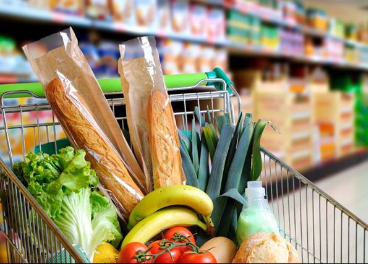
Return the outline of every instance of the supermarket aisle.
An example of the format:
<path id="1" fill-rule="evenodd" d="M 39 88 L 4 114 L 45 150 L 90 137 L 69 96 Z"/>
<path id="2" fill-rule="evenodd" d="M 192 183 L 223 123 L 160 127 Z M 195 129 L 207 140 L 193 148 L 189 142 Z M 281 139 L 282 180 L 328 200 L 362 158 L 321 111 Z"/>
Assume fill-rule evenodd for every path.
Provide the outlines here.
<path id="1" fill-rule="evenodd" d="M 360 218 L 365 222 L 368 223 L 368 212 L 367 208 L 368 204 L 368 161 L 359 165 L 329 177 L 320 181 L 315 182 L 316 185 Z"/>

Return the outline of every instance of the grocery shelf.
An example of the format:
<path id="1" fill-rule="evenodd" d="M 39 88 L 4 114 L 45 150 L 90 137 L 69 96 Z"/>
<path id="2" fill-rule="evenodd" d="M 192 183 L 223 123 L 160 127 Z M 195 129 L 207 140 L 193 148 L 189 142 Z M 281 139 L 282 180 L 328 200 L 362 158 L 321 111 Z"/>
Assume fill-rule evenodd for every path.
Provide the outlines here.
<path id="1" fill-rule="evenodd" d="M 52 12 L 44 10 L 40 10 L 33 8 L 18 6 L 12 5 L 8 5 L 0 4 L 0 15 L 5 16 L 11 17 L 28 20 L 30 19 L 40 21 L 44 21 L 48 22 L 51 21 L 57 23 L 72 25 L 84 27 L 89 27 L 92 25 L 92 21 L 88 18 L 77 16 L 64 14 L 56 12 Z"/>
<path id="2" fill-rule="evenodd" d="M 266 12 L 262 13 L 254 9 L 254 4 L 245 2 L 238 5 L 238 6 L 234 7 L 227 3 L 223 4 L 218 1 L 211 0 L 205 1 L 192 1 L 194 2 L 203 3 L 209 5 L 211 5 L 233 10 L 236 10 L 246 15 L 250 15 L 258 18 L 267 23 L 271 23 L 283 27 L 287 27 L 287 28 L 296 30 L 306 35 L 323 38 L 323 37 L 330 38 L 343 42 L 347 45 L 359 48 L 368 48 L 367 44 L 347 39 L 336 36 L 328 32 L 324 32 L 307 26 L 302 26 L 297 23 L 287 20 L 283 19 L 282 17 L 276 16 Z"/>
<path id="3" fill-rule="evenodd" d="M 368 64 L 362 64 L 347 62 L 343 60 L 335 60 L 323 58 L 316 56 L 305 56 L 288 54 L 278 50 L 271 50 L 252 46 L 252 45 L 228 44 L 227 48 L 230 54 L 235 55 L 259 56 L 264 57 L 277 58 L 281 58 L 288 59 L 292 61 L 311 64 L 324 65 L 339 68 L 353 69 L 360 70 L 368 70 Z"/>
<path id="4" fill-rule="evenodd" d="M 8 5 L 0 4 L 0 15 L 27 20 L 33 20 L 47 22 L 51 22 L 68 25 L 72 25 L 82 27 L 94 28 L 105 31 L 120 32 L 133 35 L 152 35 L 161 38 L 168 38 L 176 40 L 207 44 L 212 45 L 223 46 L 227 48 L 231 55 L 249 55 L 276 58 L 285 58 L 293 61 L 332 66 L 340 68 L 363 70 L 368 70 L 368 65 L 359 64 L 342 61 L 331 60 L 317 57 L 310 57 L 286 54 L 278 50 L 270 50 L 258 47 L 235 44 L 225 40 L 215 40 L 211 39 L 194 37 L 190 35 L 179 34 L 171 33 L 167 34 L 156 30 L 142 27 L 125 25 L 120 23 L 116 23 L 109 21 L 94 20 L 86 17 L 82 17 L 53 12 L 20 6 Z M 282 26 L 290 27 L 301 31 L 306 34 L 314 35 L 314 36 L 339 38 L 323 32 L 307 27 L 294 24 L 276 17 L 259 14 L 242 6 L 239 10 L 244 13 L 251 14 L 259 17 L 263 20 Z M 339 39 L 349 45 L 361 48 L 368 48 L 365 44 L 349 40 Z M 229 5 L 225 6 L 217 1 L 193 1 L 195 2 L 208 4 L 225 8 L 230 8 Z"/>

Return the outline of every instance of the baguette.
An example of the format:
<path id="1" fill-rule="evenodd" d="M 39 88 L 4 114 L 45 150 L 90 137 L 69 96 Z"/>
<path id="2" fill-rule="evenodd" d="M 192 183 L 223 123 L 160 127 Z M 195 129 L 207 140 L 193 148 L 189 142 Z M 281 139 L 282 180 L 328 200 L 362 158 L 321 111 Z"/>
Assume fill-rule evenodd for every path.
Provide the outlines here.
<path id="1" fill-rule="evenodd" d="M 159 90 L 154 90 L 149 98 L 147 108 L 147 117 L 149 133 L 150 150 L 152 163 L 154 187 L 156 189 L 171 185 L 178 185 L 182 184 L 182 171 L 181 158 L 179 148 L 179 140 L 171 103 L 169 102 L 166 94 Z"/>
<path id="2" fill-rule="evenodd" d="M 143 194 L 128 172 L 126 167 L 122 159 L 92 117 L 85 103 L 73 86 L 64 82 L 57 78 L 50 82 L 46 89 L 46 96 L 50 104 L 52 109 L 72 143 L 77 148 L 86 150 L 86 159 L 90 162 L 92 167 L 97 173 L 103 185 L 123 207 L 125 211 L 125 216 L 128 216 L 138 202 L 143 198 Z"/>

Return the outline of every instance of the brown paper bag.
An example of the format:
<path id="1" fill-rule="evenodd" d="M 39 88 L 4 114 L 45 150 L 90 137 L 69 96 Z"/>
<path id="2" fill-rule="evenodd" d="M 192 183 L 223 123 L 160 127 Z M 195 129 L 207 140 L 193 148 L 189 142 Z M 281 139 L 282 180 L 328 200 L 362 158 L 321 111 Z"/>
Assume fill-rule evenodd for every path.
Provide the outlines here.
<path id="1" fill-rule="evenodd" d="M 122 134 L 121 130 L 86 59 L 80 50 L 72 28 L 53 35 L 23 47 L 25 53 L 33 69 L 41 81 L 45 90 L 46 95 L 54 112 L 74 146 L 86 150 L 88 159 L 98 174 L 103 184 L 122 206 L 125 219 L 131 210 L 147 191 L 144 186 L 145 176 L 125 139 Z"/>

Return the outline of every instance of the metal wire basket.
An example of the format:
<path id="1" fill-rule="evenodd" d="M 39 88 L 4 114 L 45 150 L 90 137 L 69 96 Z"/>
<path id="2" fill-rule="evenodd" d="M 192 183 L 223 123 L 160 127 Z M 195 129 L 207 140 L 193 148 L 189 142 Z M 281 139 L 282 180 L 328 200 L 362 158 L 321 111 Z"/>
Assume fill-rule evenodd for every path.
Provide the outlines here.
<path id="1" fill-rule="evenodd" d="M 5 143 L 7 151 L 1 155 L 6 157 L 0 162 L 0 169 L 2 173 L 0 180 L 0 201 L 3 205 L 3 223 L 0 227 L 0 232 L 6 236 L 6 250 L 9 262 L 62 262 L 66 263 L 86 261 L 78 247 L 70 244 L 56 226 L 9 168 L 16 161 L 25 159 L 25 154 L 36 146 L 49 142 L 55 142 L 55 150 L 57 146 L 56 140 L 63 136 L 61 128 L 46 100 L 36 102 L 32 101 L 36 96 L 26 91 L 16 93 L 29 93 L 33 99 L 21 105 L 7 104 L 3 97 L 15 92 L 3 94 L 1 98 L 1 114 L 3 121 L 3 125 L 0 129 L 1 142 Z M 367 224 L 362 221 L 300 174 L 288 166 L 266 150 L 262 148 L 263 160 L 263 171 L 261 179 L 267 190 L 267 196 L 272 209 L 279 223 L 281 233 L 296 247 L 302 262 L 365 262 Z M 212 116 L 223 113 L 229 113 L 232 120 L 235 124 L 234 107 L 240 107 L 239 98 L 235 92 L 232 96 L 226 91 L 226 83 L 219 78 L 211 82 L 217 82 L 223 87 L 223 91 L 202 91 L 200 85 L 204 80 L 193 86 L 176 89 L 169 94 L 179 128 L 188 130 L 191 119 L 195 117 L 194 107 L 198 107 L 203 114 L 209 111 Z M 126 128 L 125 106 L 122 94 L 114 94 L 112 99 L 108 94 L 108 101 L 122 129 Z M 12 123 L 7 121 L 10 115 L 15 116 L 18 121 Z M 51 113 L 51 118 L 47 120 L 43 117 L 45 113 Z M 33 118 L 26 117 L 31 114 Z"/>

